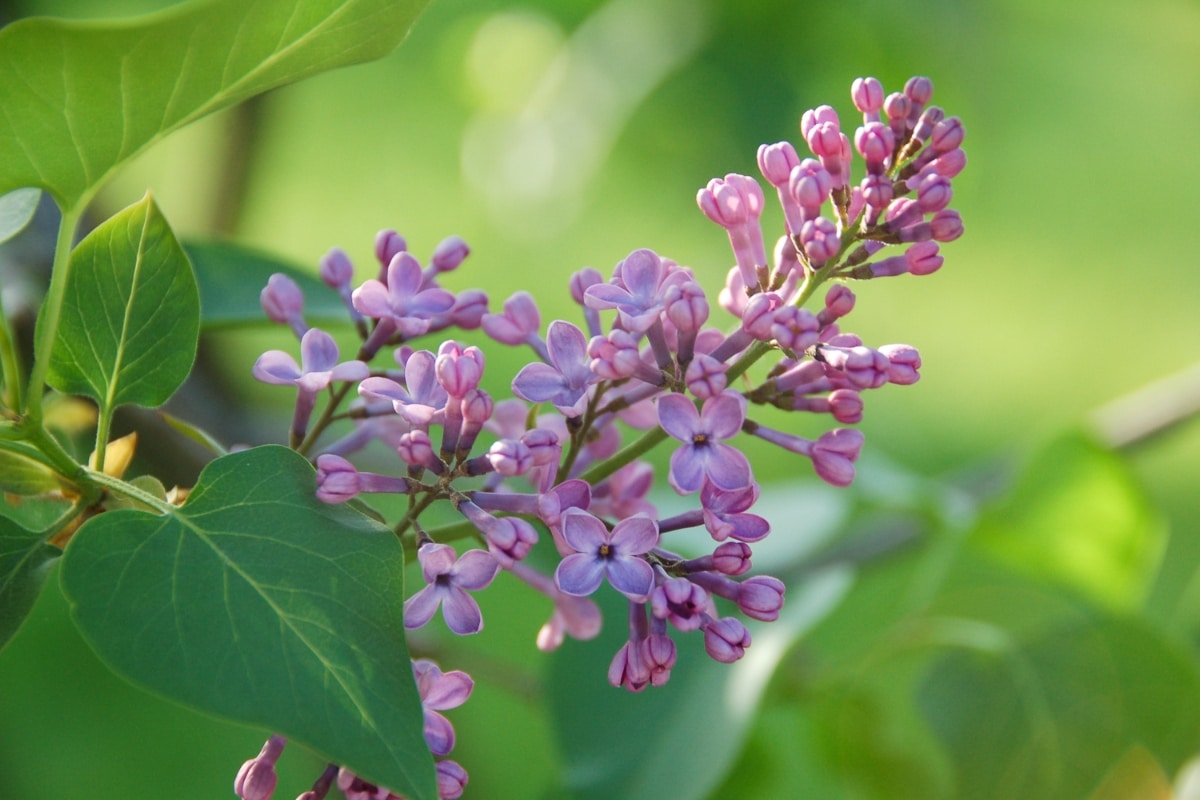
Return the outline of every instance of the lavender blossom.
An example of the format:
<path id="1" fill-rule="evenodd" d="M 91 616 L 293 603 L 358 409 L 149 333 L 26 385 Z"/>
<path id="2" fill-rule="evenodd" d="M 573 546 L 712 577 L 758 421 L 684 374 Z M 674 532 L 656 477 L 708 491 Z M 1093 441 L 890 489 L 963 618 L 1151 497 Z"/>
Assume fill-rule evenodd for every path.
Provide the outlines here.
<path id="1" fill-rule="evenodd" d="M 620 520 L 610 533 L 603 521 L 582 510 L 568 509 L 562 514 L 561 523 L 565 540 L 576 552 L 565 557 L 556 569 L 555 580 L 560 590 L 570 595 L 587 596 L 596 591 L 606 577 L 612 586 L 633 600 L 644 601 L 654 586 L 653 570 L 641 556 L 650 551 L 658 542 L 658 525 L 648 517 L 638 516 Z"/>
<path id="2" fill-rule="evenodd" d="M 469 550 L 456 559 L 457 552 L 448 545 L 426 543 L 418 549 L 418 558 L 426 585 L 404 603 L 404 623 L 407 629 L 419 628 L 429 623 L 440 604 L 444 620 L 452 632 L 461 635 L 477 633 L 484 627 L 479 606 L 467 591 L 479 591 L 490 585 L 500 566 L 488 552 L 480 550 Z"/>
<path id="3" fill-rule="evenodd" d="M 753 479 L 749 463 L 741 452 L 722 442 L 740 432 L 745 415 L 745 399 L 735 392 L 726 391 L 705 401 L 699 413 L 690 399 L 681 394 L 667 394 L 658 399 L 659 422 L 668 434 L 684 443 L 671 456 L 669 482 L 679 494 L 689 494 L 700 489 L 706 479 L 720 489 L 731 491 L 749 486 Z"/>
<path id="4" fill-rule="evenodd" d="M 438 756 L 448 755 L 454 747 L 455 733 L 452 724 L 439 712 L 461 706 L 469 698 L 475 683 L 465 672 L 457 670 L 443 673 L 434 662 L 423 659 L 413 660 L 413 669 L 424 714 L 424 736 L 431 751 Z"/>
<path id="5" fill-rule="evenodd" d="M 579 328 L 563 320 L 556 320 L 548 327 L 547 346 L 550 363 L 532 363 L 525 366 L 512 381 L 513 393 L 530 402 L 552 402 L 560 412 L 569 417 L 575 417 L 582 414 L 587 402 L 587 388 L 597 379 L 589 366 L 590 359 L 587 352 L 587 342 Z"/>

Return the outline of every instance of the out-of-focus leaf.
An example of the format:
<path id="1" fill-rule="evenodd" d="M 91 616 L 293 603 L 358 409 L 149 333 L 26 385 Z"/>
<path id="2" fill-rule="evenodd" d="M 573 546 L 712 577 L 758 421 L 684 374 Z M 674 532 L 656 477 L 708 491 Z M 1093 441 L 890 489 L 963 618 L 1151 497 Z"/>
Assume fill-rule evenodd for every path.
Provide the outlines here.
<path id="1" fill-rule="evenodd" d="M 119 405 L 131 403 L 149 407 L 163 404 L 187 377 L 195 356 L 199 331 L 199 297 L 188 259 L 149 194 L 144 199 L 115 215 L 91 232 L 73 251 L 62 314 L 52 353 L 48 381 L 60 391 L 90 396 L 107 415 Z"/>
<path id="2" fill-rule="evenodd" d="M 29 531 L 5 516 L 0 516 L 0 650 L 12 638 L 32 608 L 53 565 L 61 555 L 61 551 L 47 544 L 45 534 L 39 531 Z"/>
<path id="3" fill-rule="evenodd" d="M 41 190 L 37 188 L 19 188 L 0 196 L 0 244 L 16 235 L 32 220 L 41 196 Z"/>
<path id="4" fill-rule="evenodd" d="M 185 505 L 160 515 L 137 510 L 110 511 L 91 519 L 73 538 L 64 557 L 62 584 L 81 632 L 108 666 L 132 682 L 199 710 L 282 733 L 361 775 L 412 798 L 436 798 L 433 764 L 423 736 L 423 715 L 412 674 L 403 625 L 403 555 L 399 540 L 386 528 L 346 507 L 316 501 L 314 471 L 305 459 L 287 448 L 267 446 L 225 456 L 207 465 Z"/>
<path id="5" fill-rule="evenodd" d="M 1171 783 L 1154 757 L 1143 747 L 1135 744 L 1113 766 L 1101 781 L 1099 786 L 1089 795 L 1088 800 L 1172 800 L 1173 794 Z M 1182 797 L 1178 800 L 1188 800 Z"/>
<path id="6" fill-rule="evenodd" d="M 1055 440 L 1037 454 L 1021 474 L 1011 493 L 985 514 L 973 536 L 973 543 L 999 560 L 1027 574 L 1066 585 L 1110 609 L 1130 611 L 1139 607 L 1157 570 L 1165 542 L 1165 525 L 1121 457 L 1082 435 L 1068 435 Z"/>
<path id="7" fill-rule="evenodd" d="M 160 411 L 159 415 L 169 426 L 189 439 L 205 447 L 218 456 L 227 454 L 227 449 L 209 433 L 198 427 L 169 413 Z"/>
<path id="8" fill-rule="evenodd" d="M 121 165 L 166 134 L 201 117 L 265 91 L 329 69 L 382 57 L 401 42 L 427 0 L 221 0 L 186 3 L 166 12 L 118 22 L 76 22 L 39 18 L 20 20 L 0 30 L 0 154 L 0 192 L 36 185 L 49 191 L 63 207 L 73 208 Z"/>
<path id="9" fill-rule="evenodd" d="M 958 795 L 985 800 L 1019 797 L 1031 800 L 1086 796 L 1131 745 L 1140 744 L 1171 772 L 1200 747 L 1200 675 L 1192 656 L 1137 621 L 1113 619 L 1081 622 L 1047 632 L 1029 640 L 987 650 L 955 650 L 940 658 L 926 676 L 917 694 L 919 706 L 953 762 Z"/>
<path id="10" fill-rule="evenodd" d="M 41 463 L 16 452 L 0 449 L 0 491 L 17 495 L 35 495 L 47 493 L 62 488 L 62 484 L 56 473 Z"/>
<path id="11" fill-rule="evenodd" d="M 260 294 L 273 273 L 283 273 L 295 281 L 305 295 L 304 315 L 309 324 L 323 324 L 331 322 L 349 323 L 348 313 L 337 293 L 309 274 L 288 263 L 256 250 L 225 242 L 188 242 L 185 247 L 195 270 L 200 291 L 202 323 L 206 330 L 247 325 L 275 325 L 265 314 L 260 303 Z"/>
<path id="12" fill-rule="evenodd" d="M 625 619 L 624 604 L 605 597 L 606 630 L 600 638 L 584 643 L 569 641 L 555 656 L 549 677 L 551 714 L 563 752 L 565 788 L 577 798 L 653 799 L 668 796 L 676 800 L 705 797 L 722 779 L 736 757 L 763 692 L 783 654 L 806 631 L 837 604 L 852 584 L 852 572 L 845 568 L 831 568 L 815 574 L 789 594 L 783 615 L 774 623 L 750 626 L 753 641 L 744 658 L 732 666 L 716 663 L 705 655 L 701 633 L 677 635 L 678 661 L 667 684 L 635 695 L 606 683 L 607 666 L 627 634 L 626 625 L 612 622 Z"/>

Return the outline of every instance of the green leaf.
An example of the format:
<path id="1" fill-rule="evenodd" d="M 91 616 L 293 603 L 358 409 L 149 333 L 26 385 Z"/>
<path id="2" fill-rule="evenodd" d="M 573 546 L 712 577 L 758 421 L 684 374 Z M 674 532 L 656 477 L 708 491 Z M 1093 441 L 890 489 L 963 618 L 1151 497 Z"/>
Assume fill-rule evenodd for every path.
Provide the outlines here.
<path id="1" fill-rule="evenodd" d="M 940 659 L 925 677 L 917 696 L 920 708 L 951 757 L 957 777 L 957 795 L 982 800 L 1021 797 L 1030 800 L 1086 796 L 1130 746 L 1140 743 L 1171 773 L 1200 747 L 1200 675 L 1189 653 L 1137 621 L 1113 619 L 1071 624 L 1006 648 L 951 652 Z"/>
<path id="2" fill-rule="evenodd" d="M 1139 608 L 1157 571 L 1165 543 L 1165 526 L 1123 458 L 1080 434 L 1061 436 L 1039 452 L 1021 474 L 1010 494 L 984 515 L 971 542 L 1004 563 L 1024 573 L 1069 587 L 1113 610 L 1133 610 Z"/>
<path id="3" fill-rule="evenodd" d="M 104 414 L 124 403 L 152 406 L 163 404 L 187 377 L 195 356 L 199 331 L 199 296 L 188 259 L 149 194 L 143 200 L 112 217 L 93 231 L 73 251 L 60 324 L 52 353 L 48 382 L 61 391 L 95 398 Z"/>
<path id="4" fill-rule="evenodd" d="M 256 250 L 225 242 L 187 242 L 185 248 L 195 270 L 200 290 L 202 323 L 207 330 L 248 325 L 275 325 L 265 314 L 260 303 L 260 293 L 273 273 L 282 273 L 293 279 L 305 294 L 304 316 L 310 324 L 349 323 L 348 311 L 337 293 L 311 275 L 286 262 Z"/>
<path id="5" fill-rule="evenodd" d="M 22 454 L 10 450 L 0 449 L 0 491 L 25 496 L 43 494 L 57 490 L 63 487 L 56 473 L 41 463 Z"/>
<path id="6" fill-rule="evenodd" d="M 719 664 L 705 655 L 701 632 L 677 636 L 678 660 L 667 684 L 635 695 L 606 683 L 607 664 L 627 636 L 627 602 L 605 602 L 605 630 L 598 640 L 568 643 L 555 655 L 549 679 L 551 712 L 565 760 L 564 778 L 567 789 L 579 798 L 657 799 L 668 795 L 674 800 L 706 797 L 735 761 L 756 707 L 781 657 L 796 639 L 836 605 L 850 587 L 853 574 L 845 568 L 829 568 L 811 576 L 798 591 L 792 590 L 779 621 L 763 625 L 751 624 L 752 644 L 742 660 L 732 665 Z"/>
<path id="7" fill-rule="evenodd" d="M 19 187 L 38 186 L 48 190 L 64 208 L 75 208 L 117 168 L 168 133 L 203 116 L 266 91 L 323 71 L 384 56 L 401 42 L 427 0 L 222 0 L 187 3 L 168 11 L 126 21 L 78 22 L 25 18 L 0 29 L 0 147 L 0 193 Z"/>
<path id="8" fill-rule="evenodd" d="M 160 411 L 159 416 L 173 429 L 189 439 L 201 445 L 217 456 L 227 455 L 228 451 L 214 436 L 201 428 L 176 416 L 166 412 Z"/>
<path id="9" fill-rule="evenodd" d="M 343 506 L 329 506 L 316 500 L 314 470 L 301 456 L 283 447 L 267 446 L 228 455 L 207 465 L 186 504 L 163 516 L 129 509 L 102 513 L 80 528 L 66 551 L 61 577 L 77 625 L 96 652 L 116 672 L 136 684 L 201 711 L 275 731 L 314 749 L 326 758 L 415 800 L 436 798 L 432 760 L 423 738 L 423 714 L 412 676 L 403 623 L 403 555 L 399 540 L 386 528 Z"/>
<path id="10" fill-rule="evenodd" d="M 0 516 L 0 649 L 6 644 L 16 632 L 32 608 L 53 565 L 61 555 L 61 551 L 47 544 L 43 533 L 26 529 L 7 517 Z"/>
<path id="11" fill-rule="evenodd" d="M 42 193 L 38 188 L 20 188 L 0 196 L 0 244 L 8 240 L 21 231 L 32 220 Z"/>

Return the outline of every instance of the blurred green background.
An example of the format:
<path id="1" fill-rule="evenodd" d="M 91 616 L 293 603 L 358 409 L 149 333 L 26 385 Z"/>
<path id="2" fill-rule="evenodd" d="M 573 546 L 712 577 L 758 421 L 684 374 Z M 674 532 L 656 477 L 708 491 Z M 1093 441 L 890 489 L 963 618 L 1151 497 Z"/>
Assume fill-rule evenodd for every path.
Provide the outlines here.
<path id="1" fill-rule="evenodd" d="M 330 246 L 346 248 L 366 278 L 373 270 L 372 239 L 379 228 L 397 227 L 422 258 L 447 234 L 463 235 L 474 254 L 446 284 L 487 289 L 495 305 L 520 288 L 535 293 L 545 321 L 574 313 L 564 280 L 585 264 L 605 272 L 632 249 L 646 246 L 691 267 L 714 290 L 732 261 L 723 233 L 695 209 L 695 190 L 726 171 L 754 174 L 757 145 L 797 137 L 800 113 L 823 102 L 834 105 L 852 131 L 851 80 L 873 74 L 892 92 L 914 73 L 934 79 L 934 102 L 966 122 L 969 165 L 954 187 L 968 234 L 943 248 L 947 264 L 934 277 L 893 279 L 854 287 L 860 302 L 846 325 L 872 344 L 901 341 L 919 346 L 925 364 L 920 384 L 871 394 L 863 424 L 870 454 L 914 473 L 957 484 L 1017 463 L 1066 429 L 1092 428 L 1096 409 L 1160 379 L 1190 370 L 1193 396 L 1200 339 L 1195 186 L 1200 185 L 1200 4 L 1176 0 L 1041 3 L 1031 1 L 786 3 L 767 0 L 535 0 L 435 0 L 400 50 L 381 61 L 318 76 L 187 128 L 152 149 L 100 196 L 98 214 L 112 214 L 150 189 L 183 237 L 227 236 L 312 269 Z M 197 716 L 130 688 L 99 665 L 75 633 L 53 581 L 26 625 L 0 657 L 0 797 L 222 797 L 242 760 L 256 753 L 264 735 Z M 833 701 L 812 703 L 813 684 L 783 677 L 720 797 L 784 797 L 801 787 L 815 797 L 914 797 L 954 791 L 945 757 L 932 755 L 872 684 L 891 679 L 855 663 L 865 676 Z M 545 704 L 529 691 L 547 668 L 531 643 L 548 609 L 503 580 L 484 599 L 488 631 L 458 646 L 484 677 L 473 701 L 453 714 L 473 797 L 536 797 L 556 786 L 558 768 Z M 1120 606 L 1109 625 L 1140 625 L 1104 641 L 1132 642 L 1145 629 L 1163 638 L 1185 667 L 1146 664 L 1147 682 L 1192 680 L 1200 615 L 1188 588 L 1200 564 L 1200 512 L 1193 495 L 1200 468 L 1200 425 L 1189 421 L 1124 451 L 1136 485 L 1159 508 L 1170 539 L 1146 597 Z M 228 391 L 256 410 L 237 435 L 246 441 L 282 441 L 286 422 L 278 395 L 246 380 L 256 352 L 287 342 L 282 331 L 252 337 L 223 332 L 205 340 L 206 362 L 230 376 Z M 880 632 L 842 613 L 788 667 L 834 663 Z M 152 0 L 24 0 L 9 13 L 99 17 L 163 7 Z M 980 616 L 1035 616 L 1079 599 L 1029 583 L 1015 608 L 1004 591 Z M 809 476 L 806 465 L 758 447 L 756 472 L 767 484 Z M 527 354 L 489 349 L 489 387 L 501 393 Z M 279 797 L 300 793 L 319 767 L 296 756 L 285 758 Z M 1187 731 L 1154 752 L 1169 778 L 1200 743 Z M 1106 521 L 1103 497 L 1083 496 L 1058 519 L 1066 527 Z M 801 751 L 818 751 L 830 782 L 787 773 Z M 879 746 L 855 761 L 827 737 L 829 729 Z M 1006 583 L 985 571 L 958 579 L 971 588 Z M 1186 401 L 1185 382 L 1159 393 L 1169 401 Z M 887 583 L 857 601 L 888 603 Z M 1161 413 L 1141 404 L 1124 421 Z M 1133 657 L 1120 668 L 1136 675 L 1142 668 Z M 953 679 L 939 685 L 953 704 Z"/>

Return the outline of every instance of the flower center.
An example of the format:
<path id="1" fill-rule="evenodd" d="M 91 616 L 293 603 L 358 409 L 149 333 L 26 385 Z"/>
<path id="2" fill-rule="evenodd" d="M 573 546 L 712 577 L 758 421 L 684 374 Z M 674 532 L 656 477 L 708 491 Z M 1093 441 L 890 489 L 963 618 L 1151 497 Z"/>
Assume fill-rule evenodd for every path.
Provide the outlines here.
<path id="1" fill-rule="evenodd" d="M 708 435 L 704 433 L 698 433 L 693 435 L 693 444 L 696 446 L 705 446 L 708 442 Z"/>
<path id="2" fill-rule="evenodd" d="M 608 558 L 612 555 L 612 550 L 611 545 L 607 544 L 603 544 L 599 547 L 598 554 L 601 558 Z"/>

